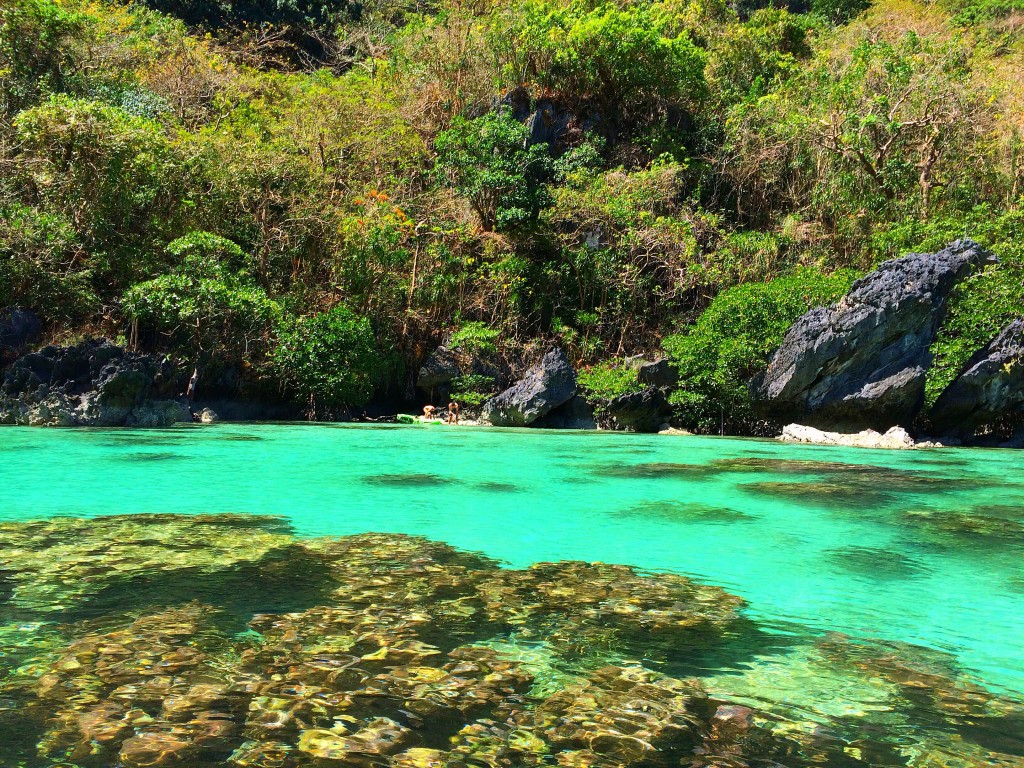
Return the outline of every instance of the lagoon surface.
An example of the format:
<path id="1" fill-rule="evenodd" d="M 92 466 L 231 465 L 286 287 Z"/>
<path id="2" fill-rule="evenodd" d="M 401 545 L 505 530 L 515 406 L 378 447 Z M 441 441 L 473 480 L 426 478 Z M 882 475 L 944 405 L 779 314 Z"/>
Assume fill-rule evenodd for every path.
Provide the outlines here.
<path id="1" fill-rule="evenodd" d="M 684 668 L 661 671 L 700 676 L 711 692 L 773 712 L 782 720 L 848 718 L 885 707 L 883 696 L 869 685 L 829 679 L 815 640 L 832 637 L 935 656 L 960 690 L 985 690 L 1013 703 L 1024 695 L 1024 452 L 950 449 L 897 452 L 787 445 L 762 440 L 442 427 L 237 424 L 152 431 L 0 429 L 0 522 L 147 513 L 242 513 L 283 516 L 300 539 L 376 532 L 411 534 L 486 555 L 513 569 L 560 560 L 600 561 L 683 575 L 742 597 L 757 635 L 736 639 L 727 652 L 691 653 Z M 1024 719 L 1004 715 L 995 733 L 979 740 L 984 748 L 1021 759 Z M 893 742 L 921 724 L 892 721 Z M 5 643 L 28 642 L 37 621 Z M 888 756 L 865 764 L 896 764 Z M 961 723 L 955 738 L 971 739 Z"/>

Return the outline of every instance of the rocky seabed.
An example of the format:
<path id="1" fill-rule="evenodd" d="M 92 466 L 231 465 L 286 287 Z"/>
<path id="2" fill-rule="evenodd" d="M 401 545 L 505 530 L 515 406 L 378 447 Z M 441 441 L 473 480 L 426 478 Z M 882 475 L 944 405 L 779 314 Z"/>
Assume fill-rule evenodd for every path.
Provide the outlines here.
<path id="1" fill-rule="evenodd" d="M 368 534 L 337 539 L 296 539 L 281 519 L 240 515 L 184 516 L 166 515 L 0 524 L 0 634 L 5 652 L 0 658 L 0 763 L 6 766 L 81 768 L 380 766 L 411 768 L 490 766 L 851 766 L 1020 766 L 1024 752 L 1024 708 L 963 679 L 944 655 L 909 646 L 862 642 L 838 635 L 807 639 L 769 668 L 754 664 L 729 686 L 751 685 L 754 696 L 724 697 L 721 683 L 675 672 L 758 633 L 734 595 L 673 574 L 642 574 L 623 566 L 568 561 L 509 570 L 484 557 L 409 536 Z M 807 717 L 781 707 L 794 690 L 772 702 L 762 695 L 789 675 L 796 681 L 816 680 L 833 713 Z M 860 711 L 842 698 L 866 691 L 874 704 Z"/>

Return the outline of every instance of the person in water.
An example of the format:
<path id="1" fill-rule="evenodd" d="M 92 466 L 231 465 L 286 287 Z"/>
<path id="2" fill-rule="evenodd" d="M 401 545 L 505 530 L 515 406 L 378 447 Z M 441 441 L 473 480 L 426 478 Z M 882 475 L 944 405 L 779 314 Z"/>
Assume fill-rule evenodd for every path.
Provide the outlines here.
<path id="1" fill-rule="evenodd" d="M 432 420 L 435 416 L 436 407 L 430 404 L 429 404 L 424 406 L 423 411 L 423 415 L 424 419 L 428 420 Z"/>
<path id="2" fill-rule="evenodd" d="M 459 416 L 459 404 L 453 400 L 448 406 L 448 413 L 447 424 L 458 424 Z"/>

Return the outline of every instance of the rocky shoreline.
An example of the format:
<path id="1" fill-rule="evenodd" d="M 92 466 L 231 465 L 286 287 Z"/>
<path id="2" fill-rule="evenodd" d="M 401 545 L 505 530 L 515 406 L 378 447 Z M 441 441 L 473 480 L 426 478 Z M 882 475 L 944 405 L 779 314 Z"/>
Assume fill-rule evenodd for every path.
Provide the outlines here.
<path id="1" fill-rule="evenodd" d="M 925 379 L 933 358 L 931 350 L 953 289 L 968 276 L 998 259 L 968 239 L 933 254 L 912 254 L 886 263 L 853 284 L 848 294 L 833 306 L 814 308 L 794 323 L 764 369 L 749 384 L 752 402 L 767 424 L 786 424 L 780 439 L 800 442 L 894 448 L 991 443 L 1011 448 L 1024 443 L 1024 432 L 1011 439 L 993 437 L 992 425 L 1024 424 L 1024 319 L 1014 321 L 974 356 L 928 410 L 924 411 Z M 0 313 L 0 361 L 9 363 L 0 383 L 0 424 L 55 426 L 108 426 L 161 427 L 195 419 L 179 390 L 182 375 L 167 360 L 127 350 L 101 338 L 25 352 L 41 335 L 41 323 L 32 313 L 12 307 Z M 564 350 L 554 345 L 536 356 L 535 362 L 512 366 L 495 356 L 441 345 L 426 358 L 415 381 L 424 401 L 447 400 L 458 382 L 476 378 L 497 382 L 501 389 L 464 413 L 468 422 L 497 426 L 566 429 L 608 428 L 649 433 L 674 431 L 669 396 L 678 386 L 678 375 L 668 360 L 637 361 L 638 389 L 604 401 L 594 401 L 579 387 L 575 367 Z M 223 399 L 215 403 L 199 403 L 194 410 L 208 409 L 207 418 L 259 420 L 297 418 L 297 409 L 284 403 Z M 937 438 L 920 438 L 925 431 Z"/>

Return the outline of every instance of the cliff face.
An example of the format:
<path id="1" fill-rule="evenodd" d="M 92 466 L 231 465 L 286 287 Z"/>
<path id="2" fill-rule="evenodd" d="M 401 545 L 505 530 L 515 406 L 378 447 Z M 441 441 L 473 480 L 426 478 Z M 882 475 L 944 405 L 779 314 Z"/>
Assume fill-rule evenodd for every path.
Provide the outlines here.
<path id="1" fill-rule="evenodd" d="M 1024 409 L 1024 319 L 1018 319 L 1002 330 L 994 340 L 970 359 L 960 374 L 938 398 L 929 415 L 935 430 L 942 434 L 969 436 L 979 427 L 1002 419 Z"/>
<path id="2" fill-rule="evenodd" d="M 944 316 L 948 297 L 958 283 L 980 266 L 996 259 L 971 240 L 961 240 L 934 254 L 912 254 L 880 265 L 878 269 L 854 283 L 849 293 L 833 306 L 813 309 L 793 324 L 765 370 L 751 381 L 751 394 L 757 408 L 769 418 L 843 430 L 886 429 L 895 425 L 910 425 L 924 403 L 925 376 L 932 358 L 929 350 Z"/>
<path id="3" fill-rule="evenodd" d="M 168 390 L 173 384 L 170 368 L 151 356 L 130 352 L 102 338 L 67 347 L 50 346 L 17 359 L 0 380 L 0 423 L 48 426 L 138 426 L 159 427 L 191 419 L 188 410 L 182 403 L 166 398 L 174 394 Z"/>

